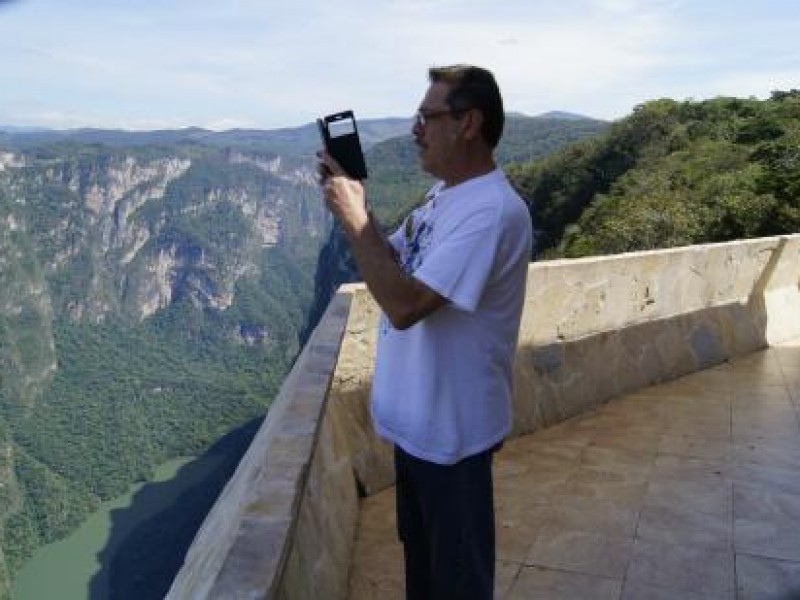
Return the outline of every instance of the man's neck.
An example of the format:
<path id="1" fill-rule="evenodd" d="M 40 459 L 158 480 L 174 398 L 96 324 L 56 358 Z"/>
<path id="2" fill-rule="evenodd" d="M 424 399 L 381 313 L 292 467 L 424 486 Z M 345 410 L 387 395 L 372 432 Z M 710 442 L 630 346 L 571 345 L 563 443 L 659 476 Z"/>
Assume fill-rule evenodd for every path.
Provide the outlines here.
<path id="1" fill-rule="evenodd" d="M 449 175 L 442 178 L 447 188 L 454 187 L 471 179 L 483 176 L 493 171 L 497 168 L 495 162 L 491 156 L 487 156 L 480 159 L 463 163 Z"/>

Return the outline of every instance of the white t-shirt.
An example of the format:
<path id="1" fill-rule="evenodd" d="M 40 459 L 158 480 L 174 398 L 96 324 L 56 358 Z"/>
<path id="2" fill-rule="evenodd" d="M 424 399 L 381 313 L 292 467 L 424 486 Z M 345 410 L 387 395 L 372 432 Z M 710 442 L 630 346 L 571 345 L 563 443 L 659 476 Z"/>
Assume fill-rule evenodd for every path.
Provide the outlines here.
<path id="1" fill-rule="evenodd" d="M 447 189 L 441 181 L 428 192 L 428 202 L 413 212 L 389 240 L 397 251 L 402 268 L 451 302 L 404 331 L 394 329 L 384 314 L 380 318 L 378 348 L 372 391 L 372 414 L 377 433 L 418 458 L 441 464 L 450 464 L 494 446 L 508 434 L 512 419 L 512 370 L 525 291 L 525 283 L 532 242 L 532 232 L 529 212 L 500 169 Z"/>

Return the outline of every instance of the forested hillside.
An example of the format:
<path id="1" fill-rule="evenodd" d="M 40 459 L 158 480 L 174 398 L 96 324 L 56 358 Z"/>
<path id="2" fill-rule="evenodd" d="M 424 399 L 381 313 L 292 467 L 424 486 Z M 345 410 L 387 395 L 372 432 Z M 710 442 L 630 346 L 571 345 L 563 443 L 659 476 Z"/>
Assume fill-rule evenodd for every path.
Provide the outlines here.
<path id="1" fill-rule="evenodd" d="M 655 100 L 637 107 L 630 116 L 614 124 L 606 134 L 579 142 L 540 161 L 516 166 L 511 170 L 512 180 L 531 203 L 534 225 L 538 232 L 538 247 L 545 257 L 596 255 L 779 234 L 800 231 L 800 91 L 775 92 L 769 100 L 726 98 L 698 101 Z"/>

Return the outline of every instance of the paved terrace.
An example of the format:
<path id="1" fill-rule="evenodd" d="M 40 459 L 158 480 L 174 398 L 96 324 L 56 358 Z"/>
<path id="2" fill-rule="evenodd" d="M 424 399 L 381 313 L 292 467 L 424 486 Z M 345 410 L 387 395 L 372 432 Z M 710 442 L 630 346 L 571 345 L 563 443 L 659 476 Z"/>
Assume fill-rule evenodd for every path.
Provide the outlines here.
<path id="1" fill-rule="evenodd" d="M 783 344 L 671 382 L 630 394 L 555 426 L 511 440 L 497 456 L 495 467 L 498 549 L 496 597 L 506 599 L 625 599 L 800 599 L 800 343 Z M 351 600 L 404 598 L 402 552 L 395 535 L 393 487 L 363 500 L 350 576 Z"/>

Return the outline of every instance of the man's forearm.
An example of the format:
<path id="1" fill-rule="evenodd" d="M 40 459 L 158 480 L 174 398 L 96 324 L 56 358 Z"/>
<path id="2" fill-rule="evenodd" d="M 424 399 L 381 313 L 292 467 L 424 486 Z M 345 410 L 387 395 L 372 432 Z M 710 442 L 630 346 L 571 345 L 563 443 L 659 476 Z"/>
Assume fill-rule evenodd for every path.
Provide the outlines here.
<path id="1" fill-rule="evenodd" d="M 394 327 L 401 329 L 409 327 L 445 303 L 444 299 L 417 280 L 403 271 L 398 263 L 393 249 L 381 234 L 378 224 L 370 215 L 366 220 L 357 224 L 343 224 L 346 235 L 350 243 L 359 271 L 371 293 Z"/>
<path id="2" fill-rule="evenodd" d="M 363 183 L 346 176 L 341 167 L 327 152 L 320 152 L 319 156 L 321 160 L 320 172 L 326 203 L 341 225 L 350 243 L 359 270 L 369 290 L 396 329 L 406 329 L 448 302 L 424 284 L 402 270 L 396 259 L 396 254 L 384 238 L 367 207 Z"/>

